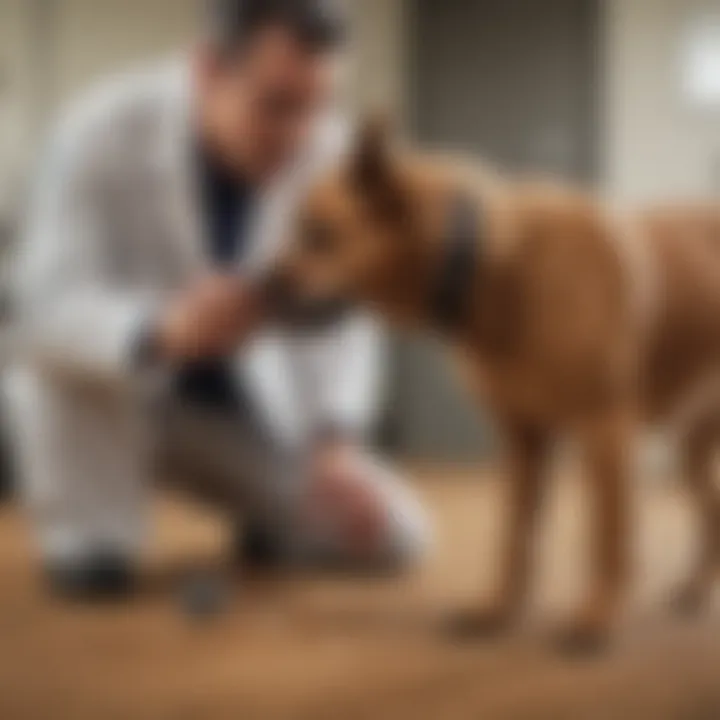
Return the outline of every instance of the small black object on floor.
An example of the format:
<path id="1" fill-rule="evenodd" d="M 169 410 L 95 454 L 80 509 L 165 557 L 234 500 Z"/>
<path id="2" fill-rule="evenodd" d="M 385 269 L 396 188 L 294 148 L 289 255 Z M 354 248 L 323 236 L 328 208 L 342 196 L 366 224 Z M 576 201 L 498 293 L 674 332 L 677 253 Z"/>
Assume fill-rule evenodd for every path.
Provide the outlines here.
<path id="1" fill-rule="evenodd" d="M 218 616 L 228 608 L 231 596 L 231 586 L 227 577 L 218 571 L 205 570 L 192 574 L 184 581 L 180 598 L 183 611 L 189 618 L 199 621 L 209 620 Z"/>
<path id="2" fill-rule="evenodd" d="M 7 430 L 7 425 L 4 419 L 3 413 L 0 412 L 0 444 L 0 502 L 4 502 L 12 499 L 15 489 L 15 465 L 10 441 Z"/>

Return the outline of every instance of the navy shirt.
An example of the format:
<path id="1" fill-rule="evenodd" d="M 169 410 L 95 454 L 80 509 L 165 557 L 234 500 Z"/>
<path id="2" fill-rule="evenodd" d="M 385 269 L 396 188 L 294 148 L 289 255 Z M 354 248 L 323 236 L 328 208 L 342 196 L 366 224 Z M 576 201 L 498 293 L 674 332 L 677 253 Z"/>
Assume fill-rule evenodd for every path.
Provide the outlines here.
<path id="1" fill-rule="evenodd" d="M 200 152 L 198 157 L 200 204 L 205 226 L 206 252 L 219 269 L 226 267 L 231 268 L 243 254 L 246 249 L 247 235 L 246 231 L 252 203 L 252 193 L 249 185 L 214 160 L 206 153 Z M 216 358 L 189 363 L 179 370 L 176 379 L 176 393 L 183 401 L 205 408 L 227 412 L 237 412 L 245 406 L 240 390 L 236 385 L 231 358 Z"/>

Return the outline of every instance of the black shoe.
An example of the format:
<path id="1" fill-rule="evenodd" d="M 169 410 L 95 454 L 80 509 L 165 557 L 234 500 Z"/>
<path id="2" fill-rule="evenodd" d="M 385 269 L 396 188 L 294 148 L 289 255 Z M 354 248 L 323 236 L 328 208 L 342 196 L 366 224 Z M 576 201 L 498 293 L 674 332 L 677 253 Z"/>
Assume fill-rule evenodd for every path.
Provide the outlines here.
<path id="1" fill-rule="evenodd" d="M 47 565 L 45 570 L 47 583 L 52 593 L 59 597 L 69 600 L 94 602 L 123 600 L 132 595 L 136 587 L 136 576 L 131 563 L 125 558 L 113 553 L 103 552 L 83 560 L 75 561 L 54 562 Z"/>
<path id="2" fill-rule="evenodd" d="M 276 534 L 271 532 L 262 524 L 252 521 L 243 525 L 240 530 L 236 532 L 234 552 L 234 562 L 240 568 L 248 568 L 252 570 L 267 571 L 275 571 L 285 565 L 285 554 L 278 539 Z"/>
<path id="3" fill-rule="evenodd" d="M 1 467 L 0 469 L 0 503 L 8 502 L 12 500 L 14 494 L 14 490 L 10 475 L 5 475 Z"/>
<path id="4" fill-rule="evenodd" d="M 9 442 L 3 433 L 4 428 L 0 422 L 0 502 L 8 501 L 12 499 L 14 492 L 14 486 L 15 468 Z"/>

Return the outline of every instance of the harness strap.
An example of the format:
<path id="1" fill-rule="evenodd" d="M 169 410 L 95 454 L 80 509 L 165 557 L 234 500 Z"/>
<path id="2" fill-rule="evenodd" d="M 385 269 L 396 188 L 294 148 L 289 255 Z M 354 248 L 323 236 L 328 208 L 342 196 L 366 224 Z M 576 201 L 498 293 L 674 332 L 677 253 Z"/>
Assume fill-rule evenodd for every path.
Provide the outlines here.
<path id="1" fill-rule="evenodd" d="M 458 192 L 451 205 L 444 245 L 445 249 L 434 290 L 431 292 L 430 311 L 435 324 L 443 331 L 449 332 L 457 329 L 467 318 L 476 278 L 476 270 L 481 248 L 480 226 L 477 203 L 465 193 Z"/>

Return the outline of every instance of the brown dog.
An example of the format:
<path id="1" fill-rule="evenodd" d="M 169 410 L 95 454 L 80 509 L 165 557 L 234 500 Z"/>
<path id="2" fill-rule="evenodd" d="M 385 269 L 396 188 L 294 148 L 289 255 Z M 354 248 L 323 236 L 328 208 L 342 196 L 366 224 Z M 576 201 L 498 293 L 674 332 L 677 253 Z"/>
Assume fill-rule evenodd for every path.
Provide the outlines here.
<path id="1" fill-rule="evenodd" d="M 628 485 L 637 423 L 683 416 L 687 476 L 702 518 L 702 555 L 679 599 L 685 608 L 699 607 L 707 596 L 720 562 L 720 496 L 712 485 L 711 460 L 720 431 L 720 209 L 703 207 L 652 210 L 629 217 L 617 217 L 600 201 L 588 195 L 542 183 L 510 182 L 475 167 L 461 167 L 457 162 L 396 152 L 377 123 L 368 123 L 351 158 L 313 188 L 301 213 L 299 236 L 276 270 L 290 294 L 309 304 L 350 299 L 368 305 L 391 320 L 416 325 L 441 334 L 460 355 L 472 387 L 478 390 L 505 430 L 512 499 L 502 579 L 493 598 L 463 616 L 456 627 L 466 633 L 494 632 L 508 626 L 523 608 L 526 597 L 530 557 L 549 453 L 557 438 L 570 435 L 581 447 L 592 498 L 592 584 L 587 600 L 561 636 L 568 648 L 595 648 L 607 637 L 628 577 Z"/>

